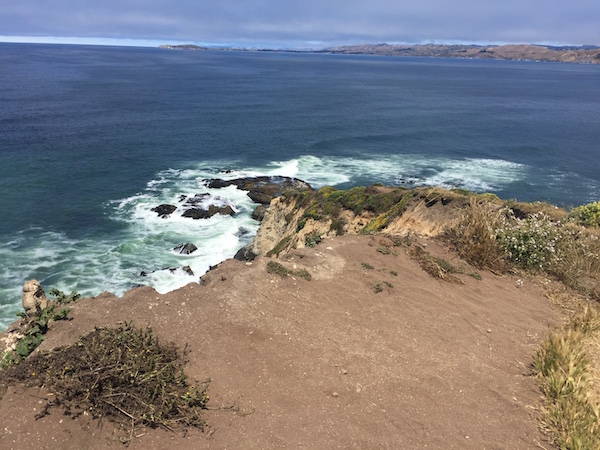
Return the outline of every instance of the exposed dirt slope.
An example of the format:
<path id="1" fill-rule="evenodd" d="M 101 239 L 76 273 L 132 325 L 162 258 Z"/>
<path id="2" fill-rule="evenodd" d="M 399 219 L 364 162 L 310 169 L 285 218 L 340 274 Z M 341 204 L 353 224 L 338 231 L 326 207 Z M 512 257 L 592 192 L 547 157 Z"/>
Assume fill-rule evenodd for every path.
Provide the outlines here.
<path id="1" fill-rule="evenodd" d="M 464 284 L 436 280 L 426 273 L 400 247 L 386 255 L 379 251 L 381 236 L 344 236 L 325 239 L 318 247 L 293 250 L 278 261 L 290 268 L 306 268 L 312 275 L 312 281 L 267 274 L 265 257 L 248 264 L 230 259 L 205 276 L 203 285 L 192 284 L 163 296 L 148 288 L 133 289 L 120 299 L 110 294 L 78 301 L 73 307 L 73 321 L 54 323 L 41 350 L 72 343 L 96 326 L 115 326 L 127 320 L 142 328 L 150 324 L 158 337 L 184 345 L 188 343 L 192 350 L 186 372 L 199 382 L 211 378 L 207 431 L 191 430 L 184 438 L 162 430 L 147 430 L 130 444 L 130 449 L 192 449 L 349 448 L 522 449 L 551 448 L 537 429 L 534 407 L 540 401 L 534 378 L 529 375 L 531 358 L 540 340 L 559 316 L 545 298 L 530 284 L 484 272 L 482 281 L 458 274 Z M 0 401 L 0 447 L 4 449 L 49 449 L 122 448 L 118 438 L 125 433 L 107 421 L 97 422 L 84 415 L 74 420 L 57 410 L 35 422 L 34 416 L 50 393 L 11 386 Z M 460 264 L 432 241 L 427 250 Z"/>

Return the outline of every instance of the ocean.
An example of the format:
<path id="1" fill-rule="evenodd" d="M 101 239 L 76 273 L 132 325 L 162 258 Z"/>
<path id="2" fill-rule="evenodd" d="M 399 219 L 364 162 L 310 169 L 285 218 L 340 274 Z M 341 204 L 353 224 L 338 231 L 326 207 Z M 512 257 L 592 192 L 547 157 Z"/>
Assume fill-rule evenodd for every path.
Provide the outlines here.
<path id="1" fill-rule="evenodd" d="M 255 233 L 259 225 L 250 216 L 256 205 L 242 192 L 231 187 L 215 191 L 205 187 L 203 179 L 273 174 L 297 177 L 317 187 L 331 185 L 342 188 L 379 182 L 390 185 L 459 187 L 525 201 L 547 201 L 566 207 L 600 200 L 600 66 L 514 61 L 494 61 L 261 52 L 178 51 L 165 49 L 0 43 L 0 330 L 8 325 L 19 311 L 23 281 L 38 278 L 44 287 L 95 295 L 107 290 L 119 295 L 137 284 L 150 284 L 163 293 L 197 280 L 210 266 L 234 255 Z M 212 200 L 233 206 L 234 217 L 218 215 L 206 220 L 192 220 L 176 214 L 163 220 L 150 210 L 161 203 L 177 203 L 180 196 L 210 193 Z M 179 255 L 173 247 L 190 241 L 199 248 L 191 255 Z M 193 276 L 179 269 L 184 266 L 191 266 Z"/>

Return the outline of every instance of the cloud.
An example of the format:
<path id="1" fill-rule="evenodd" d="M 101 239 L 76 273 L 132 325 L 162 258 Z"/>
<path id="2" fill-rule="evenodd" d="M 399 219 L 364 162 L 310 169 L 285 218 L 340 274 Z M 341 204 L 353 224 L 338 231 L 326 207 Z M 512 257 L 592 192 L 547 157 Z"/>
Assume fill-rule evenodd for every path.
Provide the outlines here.
<path id="1" fill-rule="evenodd" d="M 597 0 L 577 0 L 569 2 L 550 0 L 543 3 L 539 0 L 512 0 L 484 2 L 480 0 L 406 0 L 402 2 L 386 0 L 301 0 L 256 0 L 251 2 L 239 0 L 208 1 L 176 0 L 117 0 L 90 1 L 82 0 L 25 0 L 18 2 L 5 2 L 0 8 L 0 30 L 6 35 L 68 36 L 180 40 L 194 42 L 270 42 L 284 45 L 291 42 L 420 42 L 424 41 L 505 42 L 560 42 L 576 44 L 600 44 L 596 25 L 600 22 L 600 10 L 596 5 Z"/>

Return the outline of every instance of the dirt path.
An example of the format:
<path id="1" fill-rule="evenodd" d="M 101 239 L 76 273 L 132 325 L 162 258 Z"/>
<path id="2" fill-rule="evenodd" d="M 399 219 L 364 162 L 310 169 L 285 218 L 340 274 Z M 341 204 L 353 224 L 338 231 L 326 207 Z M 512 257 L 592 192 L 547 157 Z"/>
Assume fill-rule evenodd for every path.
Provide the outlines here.
<path id="1" fill-rule="evenodd" d="M 150 324 L 158 337 L 191 346 L 192 351 L 186 371 L 191 378 L 201 381 L 210 378 L 210 410 L 205 415 L 208 427 L 204 433 L 192 429 L 185 437 L 159 430 L 146 430 L 130 444 L 130 449 L 246 449 L 303 448 L 318 449 L 349 448 L 372 449 L 528 449 L 551 448 L 536 427 L 534 406 L 540 402 L 534 379 L 529 375 L 532 353 L 558 315 L 533 286 L 517 284 L 516 279 L 484 273 L 481 282 L 462 274 L 463 285 L 433 279 L 400 249 L 388 255 L 378 252 L 380 237 L 346 236 L 327 239 L 316 247 L 294 251 L 278 260 L 288 268 L 307 268 L 313 280 L 267 274 L 265 258 L 249 264 L 231 260 L 206 275 L 204 285 L 190 285 L 164 296 L 148 288 L 134 289 L 120 299 L 108 294 L 77 302 L 73 308 L 74 321 L 54 323 L 42 348 L 68 344 L 97 326 L 115 326 L 127 320 L 141 327 Z M 120 448 L 121 431 L 106 420 L 99 425 L 86 416 L 73 420 L 57 410 L 36 422 L 33 418 L 48 392 L 11 387 L 0 401 L 0 449 L 51 449 Z M 443 253 L 433 242 L 426 249 Z"/>

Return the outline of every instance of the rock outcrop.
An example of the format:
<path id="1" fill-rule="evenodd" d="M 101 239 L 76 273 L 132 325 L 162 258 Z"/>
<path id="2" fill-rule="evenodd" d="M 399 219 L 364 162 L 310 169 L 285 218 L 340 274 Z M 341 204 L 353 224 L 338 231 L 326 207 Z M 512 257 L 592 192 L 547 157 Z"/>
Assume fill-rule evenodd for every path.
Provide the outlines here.
<path id="1" fill-rule="evenodd" d="M 192 208 L 188 209 L 183 212 L 182 217 L 190 218 L 195 219 L 207 219 L 217 214 L 233 216 L 235 212 L 231 206 L 229 205 L 221 207 L 213 205 L 210 205 L 208 209 L 200 208 Z"/>
<path id="2" fill-rule="evenodd" d="M 28 316 L 32 316 L 36 314 L 40 311 L 47 308 L 50 302 L 46 296 L 40 283 L 37 280 L 33 279 L 24 283 L 22 298 L 22 304 L 25 311 Z"/>
<path id="3" fill-rule="evenodd" d="M 372 186 L 365 188 L 356 188 L 346 191 L 339 191 L 330 187 L 325 187 L 309 196 L 285 196 L 274 199 L 265 213 L 259 229 L 253 240 L 236 254 L 235 259 L 250 261 L 259 255 L 276 256 L 292 249 L 316 245 L 322 238 L 343 234 L 370 234 L 385 230 L 398 235 L 414 234 L 426 236 L 434 236 L 442 232 L 447 224 L 458 218 L 469 200 L 469 194 L 446 192 L 442 195 L 441 191 L 430 188 L 405 189 L 380 186 Z"/>
<path id="4" fill-rule="evenodd" d="M 175 205 L 163 204 L 151 209 L 151 211 L 156 212 L 160 218 L 166 218 L 172 214 L 177 208 Z"/>
<path id="5" fill-rule="evenodd" d="M 208 188 L 221 188 L 233 185 L 239 189 L 248 191 L 248 196 L 255 202 L 264 205 L 269 205 L 272 200 L 280 195 L 285 191 L 289 189 L 300 190 L 312 190 L 312 187 L 307 183 L 299 179 L 280 176 L 262 176 L 258 177 L 247 177 L 229 180 L 217 179 L 210 179 L 204 180 Z"/>
<path id="6" fill-rule="evenodd" d="M 175 247 L 174 250 L 179 253 L 182 254 L 190 254 L 196 251 L 197 250 L 197 246 L 195 244 L 191 243 L 184 243 L 186 244 L 181 244 Z"/>

